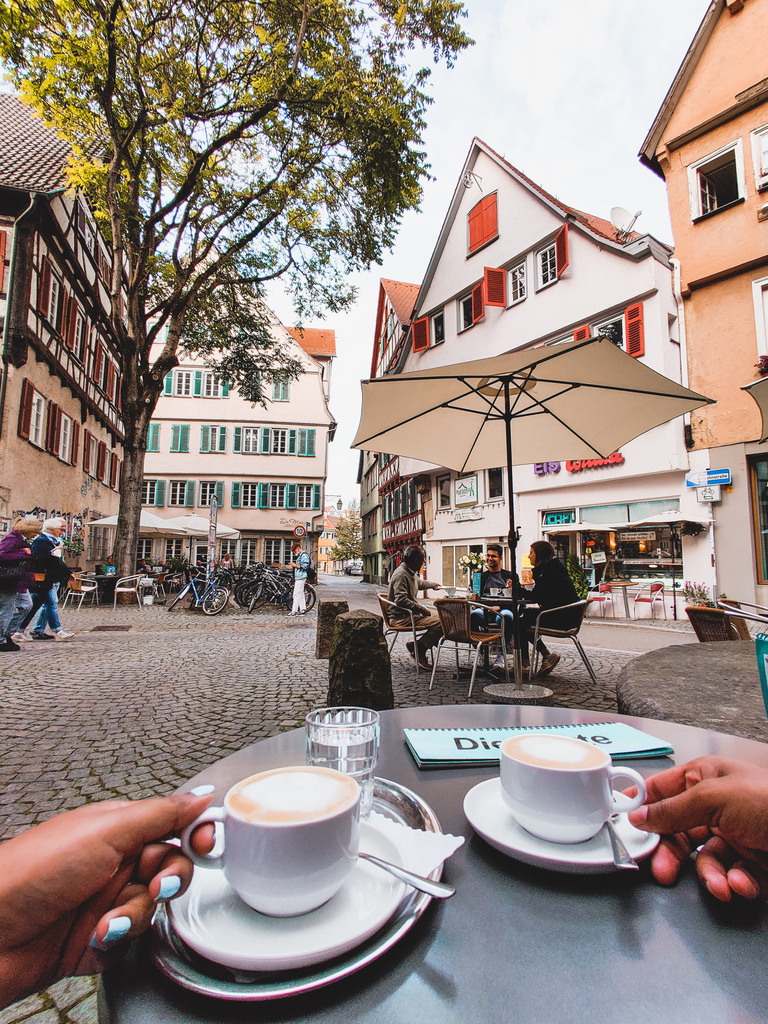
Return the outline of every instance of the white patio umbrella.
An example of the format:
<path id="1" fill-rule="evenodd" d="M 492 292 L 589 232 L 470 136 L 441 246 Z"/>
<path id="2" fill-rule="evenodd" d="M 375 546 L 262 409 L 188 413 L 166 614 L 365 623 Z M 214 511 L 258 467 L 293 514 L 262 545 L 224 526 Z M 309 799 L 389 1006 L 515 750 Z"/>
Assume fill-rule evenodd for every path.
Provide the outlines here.
<path id="1" fill-rule="evenodd" d="M 608 338 L 594 338 L 374 379 L 362 383 L 363 398 L 360 424 L 352 448 L 379 451 L 414 458 L 462 472 L 492 468 L 507 462 L 509 531 L 512 571 L 516 572 L 513 465 L 583 458 L 604 458 L 643 432 L 712 401 L 666 378 L 616 347 Z"/>
<path id="2" fill-rule="evenodd" d="M 160 520 L 168 527 L 175 529 L 190 537 L 207 537 L 209 530 L 209 519 L 195 514 L 188 514 L 168 519 Z M 217 538 L 234 539 L 240 537 L 240 532 L 218 521 L 216 531 Z"/>
<path id="3" fill-rule="evenodd" d="M 186 536 L 186 531 L 180 528 L 169 526 L 168 521 L 145 510 L 141 510 L 140 517 L 139 536 Z M 91 527 L 95 526 L 117 528 L 118 516 L 114 515 L 90 522 L 86 525 Z"/>
<path id="4" fill-rule="evenodd" d="M 759 441 L 762 443 L 768 440 L 768 376 L 750 384 L 742 387 L 754 400 L 760 411 L 762 419 L 761 435 Z"/>

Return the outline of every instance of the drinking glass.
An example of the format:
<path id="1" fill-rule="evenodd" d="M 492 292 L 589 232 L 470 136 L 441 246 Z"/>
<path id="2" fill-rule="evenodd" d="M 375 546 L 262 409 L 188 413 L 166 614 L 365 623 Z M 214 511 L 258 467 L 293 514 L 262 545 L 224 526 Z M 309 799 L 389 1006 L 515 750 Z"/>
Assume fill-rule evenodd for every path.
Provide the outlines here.
<path id="1" fill-rule="evenodd" d="M 362 818 L 367 817 L 373 807 L 374 775 L 378 757 L 380 726 L 379 714 L 373 710 L 357 707 L 318 708 L 310 712 L 305 718 L 307 739 L 306 760 L 308 765 L 334 769 L 349 775 L 357 781 L 361 789 L 360 813 Z"/>

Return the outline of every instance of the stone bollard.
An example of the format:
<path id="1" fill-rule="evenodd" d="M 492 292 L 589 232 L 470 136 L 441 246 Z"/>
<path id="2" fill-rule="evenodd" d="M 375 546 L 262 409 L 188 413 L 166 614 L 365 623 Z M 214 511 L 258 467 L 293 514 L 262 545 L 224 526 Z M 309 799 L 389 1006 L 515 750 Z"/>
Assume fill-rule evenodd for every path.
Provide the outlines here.
<path id="1" fill-rule="evenodd" d="M 347 600 L 333 600 L 321 599 L 318 603 L 317 630 L 316 639 L 316 651 L 315 658 L 328 660 L 330 653 L 335 621 L 338 615 L 349 612 Z"/>
<path id="2" fill-rule="evenodd" d="M 358 706 L 377 710 L 388 710 L 394 707 L 390 659 L 387 644 L 384 638 L 381 617 L 365 610 L 357 609 L 337 616 L 335 623 L 329 658 L 329 683 L 328 706 Z"/>

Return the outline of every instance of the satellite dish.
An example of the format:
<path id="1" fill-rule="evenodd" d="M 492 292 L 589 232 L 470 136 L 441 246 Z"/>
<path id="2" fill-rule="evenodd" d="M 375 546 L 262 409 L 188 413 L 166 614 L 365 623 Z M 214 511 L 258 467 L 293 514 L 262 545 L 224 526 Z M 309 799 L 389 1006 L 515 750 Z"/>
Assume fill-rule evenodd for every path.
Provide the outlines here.
<path id="1" fill-rule="evenodd" d="M 633 215 L 625 209 L 617 206 L 611 209 L 610 218 L 612 224 L 618 233 L 622 235 L 627 235 L 631 232 L 638 217 L 641 215 L 642 211 L 638 211 Z"/>

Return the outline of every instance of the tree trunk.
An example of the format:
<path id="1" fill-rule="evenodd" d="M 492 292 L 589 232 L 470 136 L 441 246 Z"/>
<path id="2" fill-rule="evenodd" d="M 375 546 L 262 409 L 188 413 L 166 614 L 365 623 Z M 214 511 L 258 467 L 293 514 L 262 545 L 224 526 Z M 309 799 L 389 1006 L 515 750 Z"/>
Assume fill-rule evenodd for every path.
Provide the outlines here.
<path id="1" fill-rule="evenodd" d="M 120 491 L 120 502 L 114 556 L 118 578 L 135 574 L 142 502 L 142 490 L 148 428 L 159 397 L 159 389 L 151 391 L 139 385 L 137 373 L 126 372 L 123 381 L 123 421 L 125 433 L 123 470 Z"/>

